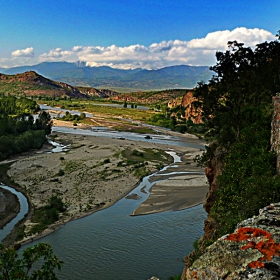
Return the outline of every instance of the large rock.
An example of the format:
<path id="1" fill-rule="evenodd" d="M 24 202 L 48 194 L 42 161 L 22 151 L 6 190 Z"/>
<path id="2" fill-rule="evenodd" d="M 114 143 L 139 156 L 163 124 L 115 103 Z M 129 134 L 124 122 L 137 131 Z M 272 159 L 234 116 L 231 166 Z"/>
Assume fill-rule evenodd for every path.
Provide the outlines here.
<path id="1" fill-rule="evenodd" d="M 182 275 L 182 279 L 187 280 L 195 279 L 200 280 L 216 279 L 217 280 L 252 279 L 261 280 L 276 279 L 280 279 L 280 203 L 276 203 L 264 208 L 259 211 L 259 215 L 239 223 L 234 233 L 222 237 L 206 249 L 204 254 L 195 261 Z"/>

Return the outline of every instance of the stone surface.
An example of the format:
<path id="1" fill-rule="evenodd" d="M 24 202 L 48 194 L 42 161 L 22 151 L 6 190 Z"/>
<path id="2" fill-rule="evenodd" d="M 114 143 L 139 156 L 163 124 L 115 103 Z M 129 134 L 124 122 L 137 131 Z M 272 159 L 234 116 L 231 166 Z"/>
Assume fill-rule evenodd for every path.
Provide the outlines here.
<path id="1" fill-rule="evenodd" d="M 193 103 L 193 102 L 197 100 L 193 95 L 194 94 L 190 91 L 188 91 L 183 97 L 181 104 L 182 107 L 185 108 L 185 117 L 188 121 L 189 117 L 193 122 L 195 124 L 199 124 L 203 122 L 202 119 L 202 109 L 200 108 L 196 108 Z"/>
<path id="2" fill-rule="evenodd" d="M 280 125 L 280 99 L 279 95 L 274 97 L 273 98 L 273 113 L 271 127 L 271 149 L 276 152 L 277 156 L 277 164 L 276 168 L 279 175 L 280 172 L 280 145 L 279 147 L 280 139 L 280 129 L 279 131 Z"/>
<path id="3" fill-rule="evenodd" d="M 204 254 L 195 261 L 184 273 L 182 279 L 186 280 L 195 279 L 199 280 L 216 279 L 232 280 L 237 279 L 280 279 L 280 203 L 276 203 L 268 206 L 260 210 L 259 215 L 246 220 L 238 224 L 234 234 L 227 235 L 222 237 L 206 249 Z"/>

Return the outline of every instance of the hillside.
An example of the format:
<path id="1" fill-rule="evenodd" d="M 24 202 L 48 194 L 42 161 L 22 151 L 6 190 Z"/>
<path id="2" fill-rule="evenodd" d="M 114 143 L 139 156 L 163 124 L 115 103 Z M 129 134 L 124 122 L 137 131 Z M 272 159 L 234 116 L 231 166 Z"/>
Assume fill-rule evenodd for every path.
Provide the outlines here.
<path id="1" fill-rule="evenodd" d="M 123 92 L 126 91 L 156 90 L 182 88 L 192 88 L 196 85 L 198 81 L 207 81 L 212 77 L 212 73 L 207 66 L 194 66 L 182 65 L 166 67 L 155 70 L 148 70 L 140 69 L 128 70 L 111 68 L 107 66 L 95 67 L 86 66 L 83 62 L 72 63 L 64 62 L 45 62 L 36 65 L 17 67 L 6 69 L 0 69 L 1 72 L 5 74 L 16 74 L 28 71 L 35 71 L 41 75 L 53 80 L 56 80 L 76 86 L 92 87 L 97 88 L 105 88 Z"/>
<path id="2" fill-rule="evenodd" d="M 60 97 L 65 97 L 84 98 L 88 97 L 75 88 L 65 83 L 53 81 L 42 76 L 33 71 L 29 71 L 22 74 L 10 75 L 0 74 L 0 92 L 2 93 L 23 96 L 21 95 L 32 96 L 37 96 Z"/>

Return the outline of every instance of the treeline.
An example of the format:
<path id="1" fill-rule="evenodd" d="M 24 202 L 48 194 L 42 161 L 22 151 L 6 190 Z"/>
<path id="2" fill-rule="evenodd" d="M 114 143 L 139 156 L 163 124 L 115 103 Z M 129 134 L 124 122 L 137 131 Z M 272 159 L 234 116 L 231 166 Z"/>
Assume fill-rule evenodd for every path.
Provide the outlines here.
<path id="1" fill-rule="evenodd" d="M 213 194 L 214 202 L 209 214 L 212 222 L 213 236 L 212 241 L 225 234 L 232 232 L 237 223 L 254 215 L 258 214 L 259 209 L 271 203 L 280 201 L 280 177 L 276 173 L 276 155 L 271 149 L 270 141 L 272 114 L 272 98 L 280 89 L 280 42 L 277 40 L 257 45 L 254 50 L 235 41 L 229 43 L 229 49 L 225 52 L 216 52 L 217 64 L 209 69 L 216 73 L 208 83 L 199 83 L 194 93 L 198 100 L 195 105 L 202 108 L 204 125 L 207 131 L 206 136 L 212 144 L 208 147 L 206 153 L 199 159 L 200 163 L 208 164 L 211 159 L 219 157 L 219 160 L 223 162 L 223 168 L 222 175 L 218 176 L 217 187 Z"/>
<path id="2" fill-rule="evenodd" d="M 32 113 L 39 111 L 39 106 L 33 101 L 26 98 L 18 98 L 10 96 L 1 96 L 0 99 L 0 160 L 4 159 L 12 155 L 27 151 L 30 149 L 37 149 L 41 147 L 46 140 L 46 135 L 51 132 L 52 123 L 50 115 L 44 111 L 39 113 L 39 114 L 35 121 Z"/>
<path id="3" fill-rule="evenodd" d="M 18 98 L 14 96 L 6 96 L 2 93 L 0 93 L 0 114 L 3 115 L 16 115 L 25 113 L 30 114 L 37 113 L 40 109 L 39 105 L 33 100 L 26 98 L 22 97 Z"/>

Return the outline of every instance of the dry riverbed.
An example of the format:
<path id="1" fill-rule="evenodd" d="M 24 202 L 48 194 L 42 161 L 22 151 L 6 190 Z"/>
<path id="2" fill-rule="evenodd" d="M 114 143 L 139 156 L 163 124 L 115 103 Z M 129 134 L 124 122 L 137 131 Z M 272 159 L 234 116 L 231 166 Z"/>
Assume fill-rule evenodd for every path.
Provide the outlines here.
<path id="1" fill-rule="evenodd" d="M 136 187 L 143 176 L 159 170 L 162 166 L 172 162 L 172 158 L 164 152 L 172 149 L 184 158 L 180 168 L 184 170 L 190 167 L 190 162 L 186 162 L 186 159 L 191 160 L 194 155 L 201 151 L 190 148 L 156 144 L 145 142 L 139 142 L 122 139 L 114 139 L 99 137 L 57 133 L 50 135 L 56 142 L 69 145 L 69 150 L 61 153 L 45 153 L 45 151 L 36 151 L 24 157 L 17 157 L 10 167 L 8 174 L 28 195 L 32 205 L 32 211 L 46 205 L 50 197 L 55 196 L 60 197 L 67 207 L 67 211 L 61 214 L 59 221 L 38 234 L 30 234 L 35 224 L 29 216 L 24 223 L 24 238 L 18 242 L 23 243 L 43 236 L 50 233 L 68 221 L 79 218 L 112 205 L 125 196 Z M 169 206 L 160 207 L 162 202 L 148 201 L 148 205 L 154 205 L 152 211 L 148 209 L 147 214 L 167 210 L 177 210 L 186 208 L 202 202 L 209 187 L 199 181 L 197 189 L 192 186 L 187 195 L 187 203 L 182 203 L 186 196 L 186 189 L 183 184 L 189 181 L 185 176 L 180 182 L 180 187 L 169 189 Z M 142 208 L 139 213 L 133 214 L 146 214 Z M 162 189 L 163 184 L 153 187 Z M 152 192 L 151 199 L 155 199 Z M 171 185 L 175 183 L 170 181 Z"/>

